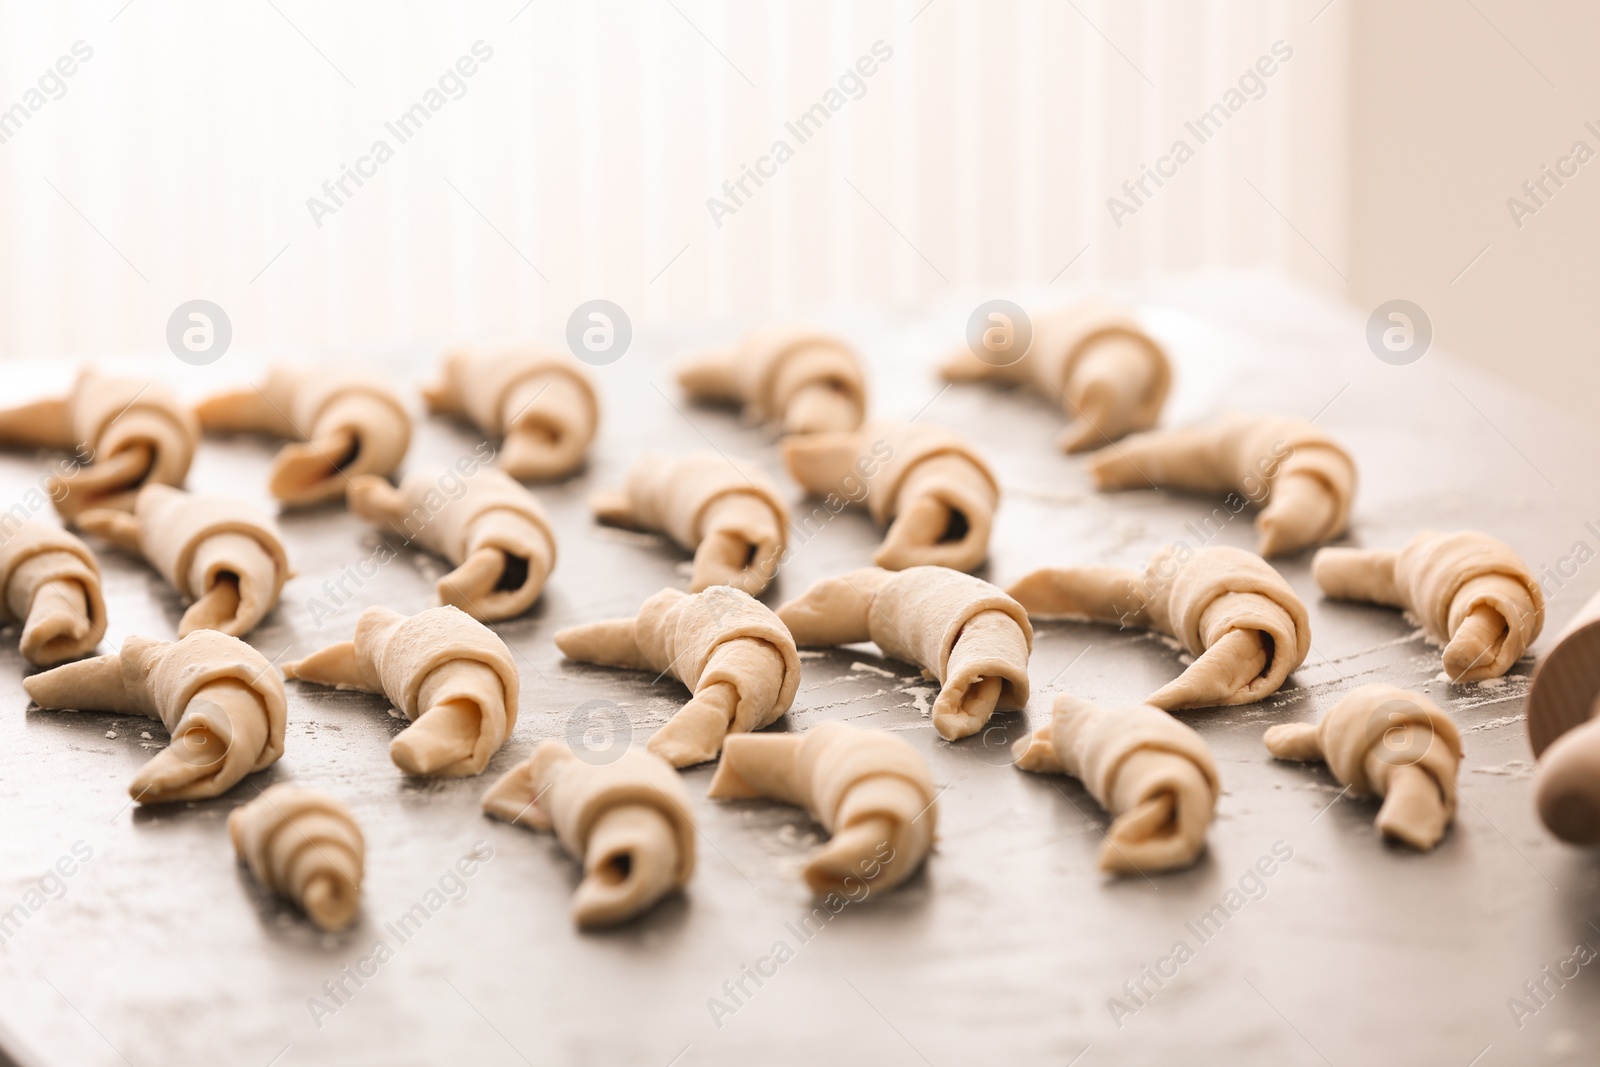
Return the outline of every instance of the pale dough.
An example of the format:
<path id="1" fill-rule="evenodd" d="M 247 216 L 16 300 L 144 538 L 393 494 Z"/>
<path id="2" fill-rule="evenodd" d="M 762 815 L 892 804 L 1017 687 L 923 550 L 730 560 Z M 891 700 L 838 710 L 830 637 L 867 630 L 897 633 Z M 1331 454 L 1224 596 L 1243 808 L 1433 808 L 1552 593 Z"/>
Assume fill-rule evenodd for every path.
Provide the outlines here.
<path id="1" fill-rule="evenodd" d="M 1014 749 L 1018 768 L 1032 772 L 1068 774 L 1080 780 L 1093 798 L 1113 816 L 1097 861 L 1101 870 L 1119 875 L 1151 873 L 1188 867 L 1200 857 L 1221 787 L 1214 759 L 1199 733 L 1151 704 L 1109 710 L 1067 694 L 1056 695 L 1050 724 L 1018 742 Z"/>
<path id="2" fill-rule="evenodd" d="M 242 641 L 213 630 L 198 630 L 174 643 L 130 636 L 118 653 L 70 663 L 23 679 L 24 690 L 42 708 L 135 714 L 161 720 L 171 736 L 171 743 L 139 769 L 128 789 L 136 802 L 153 803 L 207 798 L 221 795 L 247 775 L 273 764 L 284 752 L 286 705 L 283 684 L 266 658 Z"/>
<path id="3" fill-rule="evenodd" d="M 508 648 L 497 635 L 456 607 L 442 606 L 408 617 L 377 605 L 366 609 L 358 620 L 354 640 L 333 645 L 282 667 L 286 677 L 318 684 L 382 695 L 412 723 L 391 741 L 390 757 L 405 773 L 418 776 L 456 777 L 480 774 L 514 729 L 518 708 L 519 677 Z"/>
<path id="4" fill-rule="evenodd" d="M 397 489 L 377 475 L 352 476 L 348 495 L 351 510 L 367 520 L 382 523 L 396 536 L 446 558 L 456 569 L 437 580 L 436 589 L 442 604 L 456 606 L 479 620 L 503 620 L 526 613 L 539 597 L 556 562 L 556 540 L 544 511 L 535 496 L 503 471 L 483 466 L 464 478 L 444 467 L 421 467 L 408 473 Z"/>
<path id="5" fill-rule="evenodd" d="M 1261 508 L 1256 520 L 1262 556 L 1286 555 L 1337 537 L 1346 530 L 1358 477 L 1353 459 L 1344 448 L 1313 424 L 1297 418 L 1228 416 L 1209 426 L 1141 433 L 1095 453 L 1089 468 L 1099 490 L 1116 490 L 1165 487 L 1209 493 L 1234 492 L 1239 505 L 1215 519 L 1225 522 L 1248 502 Z"/>
<path id="6" fill-rule="evenodd" d="M 359 908 L 365 848 L 363 835 L 351 812 L 343 803 L 324 793 L 287 784 L 276 784 L 230 814 L 227 826 L 236 853 L 266 890 L 295 902 L 321 930 L 335 932 L 350 926 Z"/>
<path id="7" fill-rule="evenodd" d="M 781 446 L 788 471 L 813 497 L 865 505 L 877 525 L 887 526 L 884 542 L 872 557 L 875 564 L 893 571 L 926 564 L 971 571 L 985 560 L 1000 492 L 998 481 L 976 451 L 955 432 L 931 424 L 873 422 L 856 431 L 822 433 L 784 439 Z"/>
<path id="8" fill-rule="evenodd" d="M 498 463 L 514 479 L 543 481 L 562 478 L 580 467 L 598 428 L 599 406 L 591 380 L 578 361 L 561 352 L 535 347 L 521 347 L 500 351 L 454 351 L 445 357 L 440 383 L 424 389 L 424 398 L 430 412 L 464 416 L 491 438 L 501 440 Z"/>
<path id="9" fill-rule="evenodd" d="M 953 741 L 979 732 L 997 709 L 1023 709 L 1029 697 L 1028 663 L 1034 633 L 1022 606 L 1000 589 L 973 576 L 943 567 L 916 567 L 901 571 L 865 568 L 816 583 L 798 598 L 780 607 L 777 614 L 801 646 L 826 646 L 874 641 L 887 657 L 916 665 L 942 686 L 932 710 L 933 725 L 942 738 Z"/>
<path id="10" fill-rule="evenodd" d="M 397 469 L 406 454 L 411 438 L 411 419 L 397 393 L 376 374 L 326 368 L 279 365 L 271 369 L 262 384 L 228 391 L 201 402 L 194 410 L 206 431 L 259 433 L 296 442 L 284 446 L 276 456 L 269 479 L 269 492 L 287 505 L 297 506 L 344 498 L 350 477 L 360 474 L 388 475 Z"/>
<path id="11" fill-rule="evenodd" d="M 696 399 L 730 402 L 741 405 L 754 422 L 778 421 L 786 435 L 853 430 L 861 425 L 867 408 L 867 384 L 858 354 L 842 340 L 804 327 L 781 326 L 754 330 L 734 344 L 690 355 L 680 362 L 676 375 L 681 386 Z"/>
<path id="12" fill-rule="evenodd" d="M 278 601 L 283 585 L 292 574 L 278 528 L 273 521 L 245 502 L 219 495 L 191 493 L 165 485 L 153 484 L 140 489 L 132 513 L 111 509 L 93 509 L 79 513 L 78 526 L 144 557 L 189 604 L 178 626 L 179 637 L 200 629 L 212 629 L 240 638 L 255 628 Z"/>
<path id="13" fill-rule="evenodd" d="M 90 654 L 105 634 L 107 619 L 100 572 L 96 557 L 82 541 L 66 530 L 33 519 L 16 523 L 7 516 L 0 518 L 0 625 L 22 624 L 20 646 L 24 659 L 36 666 L 49 667 Z"/>
<path id="14" fill-rule="evenodd" d="M 547 739 L 526 759 L 497 780 L 483 795 L 482 809 L 490 815 L 542 831 L 553 831 L 566 852 L 583 863 L 584 877 L 573 897 L 573 919 L 581 927 L 616 926 L 645 912 L 671 891 L 686 884 L 694 870 L 696 830 L 688 792 L 670 764 L 649 753 L 631 749 L 607 763 L 587 762 L 561 742 Z"/>
<path id="15" fill-rule="evenodd" d="M 717 584 L 728 585 L 757 596 L 769 585 L 786 550 L 789 514 L 776 485 L 761 472 L 738 464 L 712 451 L 679 456 L 645 455 L 630 468 L 623 491 L 597 493 L 590 503 L 597 518 L 606 523 L 667 534 L 679 545 L 696 553 L 689 591 L 698 592 Z"/>
<path id="16" fill-rule="evenodd" d="M 1456 812 L 1458 768 L 1464 751 L 1454 722 L 1423 695 L 1377 682 L 1346 693 L 1318 724 L 1294 723 L 1271 726 L 1264 735 L 1264 743 L 1276 758 L 1301 761 L 1325 761 L 1333 775 L 1357 796 L 1380 796 L 1385 799 L 1375 821 L 1382 834 L 1426 851 L 1440 840 Z"/>
<path id="17" fill-rule="evenodd" d="M 1429 530 L 1419 533 L 1400 551 L 1325 548 L 1317 553 L 1312 567 L 1320 589 L 1331 598 L 1369 602 L 1403 609 L 1421 624 L 1429 638 L 1444 646 L 1443 663 L 1447 675 L 1458 684 L 1500 677 L 1509 671 L 1539 636 L 1544 624 L 1545 598 L 1536 578 L 1509 544 L 1475 531 L 1445 533 Z"/>
<path id="18" fill-rule="evenodd" d="M 1077 306 L 1032 317 L 1032 342 L 1022 359 L 1001 366 L 988 363 L 964 345 L 940 369 L 945 380 L 955 382 L 990 381 L 1026 385 L 1060 405 L 1075 422 L 1060 438 L 1063 450 L 1074 453 L 1096 448 L 1156 425 L 1170 388 L 1171 368 L 1163 347 L 1142 328 L 1130 310 L 1093 299 Z"/>
<path id="19" fill-rule="evenodd" d="M 47 488 L 61 515 L 70 522 L 80 511 L 92 507 L 131 508 L 134 493 L 144 484 L 183 485 L 201 433 L 196 419 L 167 388 L 147 380 L 106 377 L 91 368 L 81 371 L 67 397 L 39 401 L 0 411 L 0 444 L 74 451 L 77 462 L 68 470 L 50 476 Z"/>
<path id="20" fill-rule="evenodd" d="M 1194 551 L 1181 544 L 1158 551 L 1143 573 L 1116 567 L 1045 568 L 1027 575 L 1007 590 L 1033 617 L 1078 619 L 1156 631 L 1176 638 L 1195 660 L 1178 678 L 1149 697 L 1147 703 L 1167 711 L 1254 703 L 1276 692 L 1307 657 L 1311 640 L 1308 611 L 1286 581 L 1267 563 L 1248 551 L 1227 547 L 1207 547 Z"/>
<path id="21" fill-rule="evenodd" d="M 660 672 L 680 680 L 694 695 L 649 742 L 648 749 L 677 768 L 712 760 L 723 747 L 725 737 L 769 726 L 790 708 L 799 684 L 800 661 L 793 637 L 772 611 L 746 594 L 727 586 L 713 586 L 695 595 L 668 588 L 645 600 L 637 616 L 566 628 L 555 634 L 555 643 L 567 657 L 582 662 Z"/>
<path id="22" fill-rule="evenodd" d="M 828 843 L 808 858 L 804 871 L 806 883 L 818 896 L 834 893 L 859 901 L 858 890 L 887 891 L 902 883 L 921 867 L 934 841 L 938 816 L 938 792 L 925 761 L 908 743 L 892 735 L 830 721 L 801 734 L 751 734 L 729 737 L 707 795 L 714 798 L 768 798 L 803 808 L 832 836 Z"/>

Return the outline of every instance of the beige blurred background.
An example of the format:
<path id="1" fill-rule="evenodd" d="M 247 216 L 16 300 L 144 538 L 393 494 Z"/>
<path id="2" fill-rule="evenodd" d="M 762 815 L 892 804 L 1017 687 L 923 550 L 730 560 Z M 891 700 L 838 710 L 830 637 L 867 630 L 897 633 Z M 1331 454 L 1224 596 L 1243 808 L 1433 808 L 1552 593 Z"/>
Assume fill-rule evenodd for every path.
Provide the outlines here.
<path id="1" fill-rule="evenodd" d="M 1437 344 L 1499 369 L 1573 411 L 1587 409 L 1600 382 L 1580 318 L 1595 275 L 1587 233 L 1600 209 L 1600 164 L 1586 165 L 1518 228 L 1505 202 L 1583 139 L 1600 152 L 1600 107 L 1584 52 L 1600 25 L 1594 5 L 1474 0 L 1204 0 L 921 0 L 734 3 L 730 0 L 322 4 L 305 1 L 40 3 L 0 2 L 0 356 L 65 357 L 160 349 L 172 309 L 197 297 L 225 308 L 240 350 L 348 355 L 473 338 L 557 337 L 578 302 L 602 296 L 623 306 L 639 328 L 884 305 L 914 309 L 932 300 L 1210 271 L 1278 271 L 1365 314 L 1385 299 L 1412 299 L 1431 316 Z M 422 104 L 404 140 L 388 127 Z M 728 192 L 752 167 L 769 175 Z"/>

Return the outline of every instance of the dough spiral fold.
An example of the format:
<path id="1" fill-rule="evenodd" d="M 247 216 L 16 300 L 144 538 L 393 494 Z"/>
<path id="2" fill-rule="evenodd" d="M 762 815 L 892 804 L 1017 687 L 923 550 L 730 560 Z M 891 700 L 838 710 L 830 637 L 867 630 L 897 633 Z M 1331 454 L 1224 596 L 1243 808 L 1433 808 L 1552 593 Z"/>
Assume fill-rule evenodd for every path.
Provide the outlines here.
<path id="1" fill-rule="evenodd" d="M 1063 693 L 1056 695 L 1049 724 L 1015 745 L 1016 766 L 1030 772 L 1067 774 L 1079 779 L 1093 798 L 1114 817 L 1097 860 L 1101 870 L 1120 875 L 1150 873 L 1189 867 L 1201 856 L 1220 790 L 1219 774 L 1207 745 L 1194 730 L 1153 705 L 1107 709 Z"/>
<path id="2" fill-rule="evenodd" d="M 1022 605 L 998 588 L 975 577 L 944 567 L 915 567 L 900 572 L 868 567 L 816 583 L 799 597 L 780 607 L 777 614 L 801 646 L 827 646 L 874 641 L 887 657 L 912 664 L 942 685 L 932 711 L 933 725 L 942 738 L 953 741 L 981 731 L 995 710 L 1024 708 L 1030 694 L 1027 668 L 1034 633 Z"/>
<path id="3" fill-rule="evenodd" d="M 227 825 L 236 854 L 257 881 L 272 894 L 290 899 L 323 931 L 336 932 L 349 926 L 359 909 L 365 850 L 364 837 L 351 812 L 343 803 L 324 793 L 287 784 L 276 784 L 230 814 Z"/>
<path id="4" fill-rule="evenodd" d="M 23 679 L 24 690 L 42 709 L 70 709 L 135 714 L 160 720 L 171 735 L 171 743 L 146 763 L 130 782 L 129 791 L 135 800 L 149 804 L 220 796 L 248 774 L 271 766 L 284 752 L 286 701 L 282 682 L 264 656 L 239 639 L 211 630 L 196 630 L 175 643 L 130 636 L 118 653 L 74 662 Z"/>
<path id="5" fill-rule="evenodd" d="M 496 781 L 483 795 L 482 808 L 490 815 L 542 831 L 553 831 L 566 852 L 583 863 L 584 877 L 573 897 L 573 919 L 581 928 L 619 925 L 649 910 L 669 892 L 686 884 L 694 870 L 696 831 L 688 792 L 671 766 L 655 755 L 630 749 L 608 763 L 588 762 L 560 741 L 546 739 L 528 757 Z"/>
<path id="6" fill-rule="evenodd" d="M 559 479 L 580 468 L 599 426 L 599 405 L 590 377 L 575 358 L 553 350 L 530 346 L 501 350 L 460 350 L 445 356 L 439 382 L 422 391 L 429 412 L 465 417 L 492 439 L 500 441 L 498 464 L 511 477 L 528 482 Z"/>
<path id="7" fill-rule="evenodd" d="M 1276 692 L 1307 657 L 1311 640 L 1308 611 L 1289 585 L 1269 564 L 1251 553 L 1230 547 L 1207 547 L 1194 551 L 1181 544 L 1158 551 L 1142 573 L 1114 567 L 1045 568 L 1027 575 L 1007 590 L 1033 617 L 1076 619 L 1153 630 L 1175 638 L 1195 660 L 1178 678 L 1149 697 L 1147 703 L 1167 711 L 1254 703 Z"/>
<path id="8" fill-rule="evenodd" d="M 99 564 L 89 547 L 67 530 L 31 519 L 16 523 L 8 517 L 0 518 L 0 625 L 22 624 L 20 647 L 23 657 L 34 666 L 50 667 L 90 654 L 104 637 L 107 621 Z"/>
<path id="9" fill-rule="evenodd" d="M 889 734 L 830 721 L 801 734 L 766 733 L 729 737 L 707 795 L 716 799 L 765 797 L 804 808 L 832 837 L 807 860 L 803 877 L 817 896 L 834 893 L 857 901 L 869 891 L 886 891 L 901 884 L 921 867 L 936 837 L 939 794 L 925 762 L 909 744 Z"/>
<path id="10" fill-rule="evenodd" d="M 283 667 L 285 677 L 338 688 L 382 695 L 412 723 L 391 741 L 390 757 L 403 772 L 417 776 L 461 777 L 480 774 L 509 736 L 517 719 L 519 677 L 508 648 L 497 635 L 456 607 L 442 606 L 408 617 L 376 605 L 361 613 L 353 640 L 332 645 Z"/>
<path id="11" fill-rule="evenodd" d="M 680 680 L 694 695 L 648 742 L 648 750 L 679 768 L 714 759 L 729 735 L 757 730 L 774 722 L 790 708 L 799 684 L 800 661 L 793 637 L 773 612 L 747 594 L 727 586 L 714 586 L 694 595 L 666 588 L 644 601 L 637 616 L 565 628 L 555 635 L 555 643 L 566 656 L 579 662 L 661 672 Z"/>
<path id="12" fill-rule="evenodd" d="M 862 424 L 867 406 L 867 389 L 864 371 L 855 350 L 837 338 L 804 327 L 782 326 L 753 330 L 734 344 L 697 353 L 681 359 L 676 373 L 680 385 L 695 399 L 730 402 L 741 405 L 753 422 L 779 422 L 785 435 L 854 430 Z"/>

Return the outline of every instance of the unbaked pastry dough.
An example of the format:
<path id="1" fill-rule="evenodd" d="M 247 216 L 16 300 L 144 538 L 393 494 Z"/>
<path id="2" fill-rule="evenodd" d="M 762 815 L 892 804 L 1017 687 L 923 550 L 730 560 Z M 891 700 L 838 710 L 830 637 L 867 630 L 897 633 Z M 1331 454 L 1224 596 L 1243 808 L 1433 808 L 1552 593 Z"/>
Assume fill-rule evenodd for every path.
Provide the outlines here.
<path id="1" fill-rule="evenodd" d="M 1419 533 L 1400 551 L 1329 548 L 1317 552 L 1312 568 L 1319 587 L 1327 596 L 1402 608 L 1420 623 L 1429 639 L 1444 646 L 1443 661 L 1446 674 L 1459 684 L 1504 676 L 1536 640 L 1544 625 L 1545 598 L 1536 578 L 1510 546 L 1488 535 L 1472 531 L 1445 533 L 1429 530 Z"/>
<path id="2" fill-rule="evenodd" d="M 383 695 L 412 723 L 391 741 L 390 757 L 407 775 L 448 777 L 479 775 L 516 725 L 519 677 L 508 648 L 497 635 L 457 608 L 445 605 L 408 617 L 379 605 L 366 609 L 358 620 L 354 639 L 330 646 L 283 667 L 286 677 L 333 687 Z"/>
<path id="3" fill-rule="evenodd" d="M 615 926 L 642 914 L 673 890 L 687 883 L 694 870 L 696 833 L 688 792 L 671 766 L 653 754 L 631 749 L 609 763 L 587 762 L 561 742 L 547 739 L 526 759 L 497 780 L 483 795 L 482 809 L 490 815 L 542 831 L 553 831 L 566 852 L 583 863 L 584 877 L 573 896 L 573 919 L 583 928 Z"/>
<path id="4" fill-rule="evenodd" d="M 887 891 L 902 883 L 919 869 L 936 839 L 938 792 L 926 763 L 910 745 L 893 735 L 828 721 L 802 734 L 765 733 L 729 737 L 707 795 L 714 798 L 768 798 L 804 808 L 832 837 L 807 860 L 803 877 L 816 895 L 836 894 L 859 901 L 863 885 L 869 891 Z"/>
<path id="5" fill-rule="evenodd" d="M 1310 422 L 1290 417 L 1230 415 L 1211 425 L 1139 434 L 1098 452 L 1091 458 L 1090 471 L 1100 490 L 1122 490 L 1160 486 L 1203 492 L 1232 492 L 1261 508 L 1256 520 L 1262 556 L 1287 555 L 1338 536 L 1346 530 L 1357 482 L 1355 462 L 1344 448 Z"/>
<path id="6" fill-rule="evenodd" d="M 273 764 L 283 753 L 287 707 L 283 684 L 266 658 L 239 639 L 211 630 L 198 630 L 174 643 L 130 636 L 117 653 L 71 663 L 23 679 L 24 690 L 42 708 L 136 714 L 160 720 L 170 733 L 170 744 L 140 768 L 128 789 L 136 801 L 151 803 L 208 798 L 221 795 L 247 775 Z"/>
<path id="7" fill-rule="evenodd" d="M 148 380 L 106 377 L 91 368 L 81 371 L 67 397 L 44 400 L 0 411 L 0 443 L 13 446 L 38 447 L 74 452 L 79 463 L 49 479 L 48 488 L 59 512 L 68 522 L 88 507 L 131 507 L 133 494 L 145 483 L 183 485 L 199 440 L 199 423 L 168 389 Z"/>
<path id="8" fill-rule="evenodd" d="M 250 632 L 277 603 L 284 583 L 292 575 L 279 531 L 269 518 L 242 501 L 212 494 L 193 493 L 156 483 L 140 489 L 132 513 L 111 509 L 86 510 L 77 517 L 80 528 L 140 554 L 190 603 L 177 628 L 180 638 L 200 629 L 213 629 L 239 638 Z"/>
<path id="9" fill-rule="evenodd" d="M 1426 851 L 1441 839 L 1456 809 L 1458 768 L 1464 751 L 1454 721 L 1422 695 L 1377 682 L 1346 693 L 1318 724 L 1290 723 L 1271 726 L 1264 735 L 1264 743 L 1275 757 L 1288 760 L 1325 761 L 1333 775 L 1356 795 L 1385 797 L 1375 822 L 1382 834 Z"/>
<path id="10" fill-rule="evenodd" d="M 1101 870 L 1118 875 L 1151 873 L 1188 867 L 1200 857 L 1221 788 L 1213 756 L 1199 734 L 1158 707 L 1144 705 L 1107 709 L 1067 694 L 1056 695 L 1050 724 L 1018 742 L 1014 749 L 1018 768 L 1033 772 L 1067 774 L 1079 779 L 1093 798 L 1113 816 L 1097 861 Z"/>
<path id="11" fill-rule="evenodd" d="M 263 384 L 228 391 L 201 402 L 195 410 L 206 431 L 259 433 L 296 442 L 284 446 L 277 455 L 269 479 L 269 491 L 278 501 L 297 506 L 344 498 L 349 478 L 364 473 L 388 475 L 398 468 L 408 449 L 411 435 L 411 419 L 395 391 L 376 375 L 335 369 L 278 365 L 270 370 Z"/>
<path id="12" fill-rule="evenodd" d="M 555 643 L 567 657 L 581 662 L 661 672 L 680 680 L 694 695 L 648 742 L 649 750 L 679 768 L 714 759 L 727 736 L 759 729 L 777 720 L 790 708 L 799 684 L 800 661 L 793 637 L 772 611 L 746 594 L 727 586 L 713 586 L 695 595 L 668 588 L 645 600 L 637 616 L 566 628 L 555 635 Z"/>
<path id="13" fill-rule="evenodd" d="M 868 567 L 816 583 L 798 598 L 780 607 L 777 614 L 801 646 L 828 646 L 874 641 L 886 656 L 921 667 L 925 677 L 939 681 L 942 687 L 932 710 L 932 723 L 942 738 L 953 741 L 979 732 L 997 709 L 1023 709 L 1029 697 L 1028 663 L 1034 634 L 1023 607 L 999 588 L 972 576 L 942 567 L 915 567 L 901 572 Z"/>
<path id="14" fill-rule="evenodd" d="M 0 522 L 0 530 L 6 534 L 0 542 L 0 625 L 22 624 L 20 647 L 25 660 L 36 666 L 49 667 L 90 654 L 104 636 L 107 622 L 99 565 L 95 556 L 82 541 L 66 530 L 30 518 L 9 529 L 10 522 Z"/>
<path id="15" fill-rule="evenodd" d="M 363 835 L 351 812 L 342 802 L 322 792 L 278 783 L 230 814 L 227 825 L 236 854 L 266 890 L 293 901 L 322 930 L 336 932 L 350 926 L 359 908 L 365 847 Z"/>
<path id="16" fill-rule="evenodd" d="M 1063 450 L 1075 453 L 1099 447 L 1155 425 L 1170 389 L 1171 366 L 1162 347 L 1146 333 L 1129 310 L 1096 300 L 1032 318 L 1032 343 L 1023 358 L 1005 365 L 990 364 L 964 345 L 941 368 L 944 379 L 951 382 L 990 381 L 1027 385 L 1052 400 L 1058 400 L 1075 423 L 1060 437 Z"/>
<path id="17" fill-rule="evenodd" d="M 457 607 L 479 620 L 500 620 L 522 615 L 536 602 L 556 561 L 556 539 L 543 510 L 534 495 L 501 470 L 483 466 L 464 478 L 446 467 L 424 467 L 409 472 L 396 489 L 376 474 L 352 476 L 348 493 L 351 510 L 370 521 L 384 523 L 394 535 L 446 558 L 456 569 L 437 580 L 436 589 L 441 603 Z"/>
<path id="18" fill-rule="evenodd" d="M 866 379 L 856 351 L 840 339 L 802 327 L 784 326 L 753 330 L 735 344 L 690 355 L 680 363 L 677 374 L 680 385 L 696 399 L 731 402 L 741 405 L 754 422 L 779 421 L 785 434 L 854 430 L 862 424 L 867 406 Z"/>
<path id="19" fill-rule="evenodd" d="M 696 553 L 689 591 L 697 592 L 721 583 L 758 596 L 770 583 L 786 550 L 789 514 L 776 486 L 763 473 L 740 465 L 712 451 L 679 456 L 646 455 L 637 460 L 630 470 L 623 490 L 596 494 L 591 502 L 596 517 L 603 522 L 632 528 L 665 533 L 681 546 Z"/>
<path id="20" fill-rule="evenodd" d="M 1157 631 L 1177 639 L 1194 660 L 1179 677 L 1148 698 L 1147 703 L 1167 711 L 1255 703 L 1277 691 L 1309 654 L 1311 638 L 1307 609 L 1285 580 L 1270 565 L 1250 552 L 1230 547 L 1206 547 L 1194 552 L 1181 544 L 1158 551 L 1142 574 L 1129 569 L 1112 567 L 1046 568 L 1027 575 L 1007 590 L 1033 617 L 1077 619 Z"/>
<path id="21" fill-rule="evenodd" d="M 875 422 L 853 432 L 823 433 L 785 439 L 782 444 L 785 463 L 792 476 L 813 496 L 865 505 L 878 525 L 887 527 L 884 541 L 873 557 L 874 564 L 893 570 L 928 564 L 969 571 L 984 561 L 1000 493 L 998 481 L 976 451 L 955 432 L 930 424 Z"/>
<path id="22" fill-rule="evenodd" d="M 522 480 L 553 480 L 568 475 L 581 465 L 598 426 L 599 409 L 593 385 L 577 360 L 554 350 L 528 347 L 497 352 L 459 351 L 446 355 L 440 383 L 423 389 L 429 412 L 465 416 L 489 437 L 501 440 L 498 465 L 513 477 Z"/>

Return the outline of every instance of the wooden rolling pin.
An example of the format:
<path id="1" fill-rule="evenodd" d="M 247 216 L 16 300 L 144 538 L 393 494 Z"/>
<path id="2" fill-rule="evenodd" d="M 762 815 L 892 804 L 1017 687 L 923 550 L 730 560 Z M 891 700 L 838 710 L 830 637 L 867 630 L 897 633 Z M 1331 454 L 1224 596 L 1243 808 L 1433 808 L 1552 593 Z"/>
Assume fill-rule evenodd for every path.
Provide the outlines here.
<path id="1" fill-rule="evenodd" d="M 1534 673 L 1527 708 L 1528 737 L 1539 764 L 1535 784 L 1535 799 L 1541 819 L 1552 833 L 1571 844 L 1600 845 L 1600 610 L 1600 594 L 1583 607 L 1541 659 Z"/>

